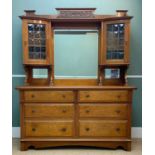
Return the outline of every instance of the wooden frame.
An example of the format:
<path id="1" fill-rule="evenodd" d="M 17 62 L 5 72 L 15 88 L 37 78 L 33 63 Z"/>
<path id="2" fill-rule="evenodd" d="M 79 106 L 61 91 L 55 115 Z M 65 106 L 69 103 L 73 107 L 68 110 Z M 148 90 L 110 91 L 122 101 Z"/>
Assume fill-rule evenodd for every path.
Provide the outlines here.
<path id="1" fill-rule="evenodd" d="M 128 20 L 121 20 L 117 21 L 113 20 L 115 21 L 102 22 L 102 26 L 101 26 L 103 30 L 102 30 L 101 34 L 102 32 L 103 34 L 102 38 L 103 37 L 102 41 L 103 39 L 103 47 L 101 49 L 101 64 L 104 65 L 128 65 L 129 63 L 129 49 L 130 37 L 129 33 L 130 35 L 130 21 Z M 107 60 L 106 56 L 107 50 L 107 38 L 106 40 L 107 36 L 107 25 L 110 24 L 118 24 L 121 23 L 125 24 L 125 34 L 124 49 L 124 59 L 121 60 L 117 59 Z"/>
<path id="2" fill-rule="evenodd" d="M 53 54 L 54 50 L 53 48 L 54 44 L 51 42 L 53 42 L 53 35 L 50 35 L 54 33 L 53 32 L 51 25 L 51 22 L 40 20 L 29 20 L 25 19 L 24 18 L 22 27 L 23 43 L 23 64 L 28 65 L 49 65 L 53 64 Z M 29 54 L 28 51 L 29 51 L 28 48 L 28 30 L 27 26 L 29 23 L 32 24 L 43 24 L 45 25 L 46 41 L 46 58 L 45 60 L 37 59 L 30 59 L 28 55 Z M 51 45 L 52 44 L 52 47 Z"/>

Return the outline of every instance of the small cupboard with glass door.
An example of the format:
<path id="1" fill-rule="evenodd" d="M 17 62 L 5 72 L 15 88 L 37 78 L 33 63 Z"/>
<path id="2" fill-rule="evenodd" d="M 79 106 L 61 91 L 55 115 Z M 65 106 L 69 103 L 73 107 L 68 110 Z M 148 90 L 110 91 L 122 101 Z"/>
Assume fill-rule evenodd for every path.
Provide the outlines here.
<path id="1" fill-rule="evenodd" d="M 52 63 L 52 47 L 51 49 L 52 34 L 51 23 L 46 21 L 38 20 L 23 20 L 23 49 L 24 53 L 23 58 L 24 64 L 30 64 L 35 65 L 33 64 L 40 65 L 51 65 Z"/>
<path id="2" fill-rule="evenodd" d="M 26 81 L 27 84 L 32 83 L 34 83 L 35 79 L 33 79 L 33 69 L 40 68 L 46 68 L 48 71 L 48 75 L 49 75 L 46 83 L 48 84 L 51 82 L 52 78 L 52 73 L 54 60 L 54 56 L 53 51 L 54 53 L 53 40 L 53 29 L 51 25 L 51 22 L 45 19 L 23 19 L 22 22 L 22 28 L 23 52 L 23 62 L 27 76 Z M 30 11 L 26 10 L 26 15 L 31 15 L 35 13 L 34 9 Z"/>
<path id="3" fill-rule="evenodd" d="M 100 45 L 100 58 L 99 56 L 100 64 L 99 62 L 100 70 L 99 74 L 100 78 L 100 85 L 122 85 L 127 84 L 127 77 L 126 77 L 129 64 L 129 60 L 130 40 L 130 19 L 121 20 L 123 19 L 120 20 L 113 20 L 101 22 Z M 126 11 L 123 10 L 123 13 L 126 14 Z M 117 13 L 122 12 L 120 9 Z"/>
<path id="4" fill-rule="evenodd" d="M 60 14 L 54 15 L 36 15 L 34 10 L 26 10 L 26 15 L 20 16 L 22 20 L 23 54 L 23 63 L 26 75 L 25 81 L 25 85 L 17 88 L 20 93 L 20 109 L 21 113 L 20 117 L 21 133 L 21 141 L 20 139 L 21 150 L 27 150 L 31 145 L 35 148 L 42 148 L 54 146 L 79 145 L 84 146 L 92 146 L 110 148 L 118 148 L 120 146 L 126 150 L 131 150 L 131 120 L 132 98 L 133 91 L 136 87 L 129 86 L 126 77 L 129 64 L 129 51 L 130 21 L 132 17 L 127 15 L 127 11 L 123 10 L 118 10 L 116 15 L 94 15 L 95 8 L 57 8 Z M 56 79 L 54 75 L 54 30 L 58 29 L 94 29 L 98 31 L 98 56 L 98 75 L 96 79 L 73 79 Z M 47 79 L 35 79 L 33 75 L 33 69 L 37 69 L 48 69 Z"/>
<path id="5" fill-rule="evenodd" d="M 129 64 L 129 32 L 130 34 L 129 29 L 130 23 L 127 19 L 127 21 L 119 21 L 105 22 L 101 23 L 103 24 L 104 40 L 103 38 L 104 42 L 103 40 L 104 47 L 102 52 L 103 52 L 102 62 L 103 66 L 105 64 L 113 64 L 118 65 Z"/>

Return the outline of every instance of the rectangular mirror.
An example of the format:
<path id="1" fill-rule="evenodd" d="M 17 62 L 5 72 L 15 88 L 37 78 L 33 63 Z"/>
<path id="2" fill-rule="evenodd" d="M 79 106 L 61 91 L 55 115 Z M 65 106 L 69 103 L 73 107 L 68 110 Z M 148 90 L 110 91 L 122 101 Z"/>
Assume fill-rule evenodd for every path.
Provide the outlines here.
<path id="1" fill-rule="evenodd" d="M 55 30 L 54 43 L 54 61 L 55 59 L 54 65 L 55 77 L 56 79 L 61 78 L 92 78 L 96 79 L 97 78 L 98 68 L 98 31 L 96 30 Z"/>

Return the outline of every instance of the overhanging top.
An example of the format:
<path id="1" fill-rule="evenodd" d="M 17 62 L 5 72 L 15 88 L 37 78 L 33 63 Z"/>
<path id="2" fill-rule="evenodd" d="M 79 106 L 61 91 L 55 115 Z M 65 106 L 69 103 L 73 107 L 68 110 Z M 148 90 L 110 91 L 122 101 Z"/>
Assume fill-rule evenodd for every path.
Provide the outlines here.
<path id="1" fill-rule="evenodd" d="M 55 22 L 88 22 L 88 21 L 91 22 L 108 21 L 113 20 L 121 20 L 130 19 L 133 17 L 127 15 L 127 10 L 116 10 L 116 15 L 98 15 L 94 14 L 96 8 L 56 8 L 57 11 L 59 11 L 59 13 L 55 15 L 39 15 L 35 14 L 35 10 L 25 10 L 26 14 L 27 15 L 18 16 L 22 19 L 30 19 L 41 20 L 45 20 Z"/>

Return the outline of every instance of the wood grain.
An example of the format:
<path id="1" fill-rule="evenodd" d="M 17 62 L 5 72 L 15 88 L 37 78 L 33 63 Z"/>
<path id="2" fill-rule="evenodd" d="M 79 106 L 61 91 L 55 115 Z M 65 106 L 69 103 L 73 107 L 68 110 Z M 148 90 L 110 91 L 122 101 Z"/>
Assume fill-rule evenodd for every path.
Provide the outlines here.
<path id="1" fill-rule="evenodd" d="M 47 104 L 43 103 L 41 104 L 24 104 L 25 106 L 24 108 L 25 112 L 25 117 L 40 118 L 50 118 L 48 119 L 53 118 L 73 118 L 74 114 L 74 108 L 73 104 Z"/>
<path id="2" fill-rule="evenodd" d="M 79 94 L 79 102 L 128 102 L 128 91 L 123 90 L 121 91 L 117 91 L 119 90 L 115 91 L 113 90 L 109 91 L 105 91 L 101 90 L 103 91 L 80 91 Z"/>
<path id="3" fill-rule="evenodd" d="M 106 118 L 108 118 L 113 119 L 111 118 L 123 119 L 127 119 L 127 117 L 128 105 L 126 104 L 97 104 L 93 103 L 93 104 L 88 103 L 86 104 L 84 103 L 82 104 L 83 103 L 79 104 L 79 110 L 80 118 L 103 118 L 101 119 Z"/>
<path id="4" fill-rule="evenodd" d="M 25 123 L 25 136 L 28 137 L 55 137 L 59 136 L 58 137 L 62 136 L 64 137 L 73 136 L 73 121 L 53 121 L 47 120 L 49 121 L 31 120 L 26 120 Z"/>
<path id="5" fill-rule="evenodd" d="M 109 120 L 80 120 L 80 126 L 79 124 L 80 131 L 79 136 L 82 137 L 101 137 L 99 138 L 104 137 L 126 137 L 127 135 L 127 121 L 123 121 L 119 120 L 115 121 Z"/>
<path id="6" fill-rule="evenodd" d="M 45 91 L 43 90 L 41 91 L 26 91 L 24 95 L 25 95 L 25 101 L 38 102 L 36 101 L 41 102 L 73 102 L 74 100 L 74 96 L 73 91 L 47 91 L 49 90 Z"/>

